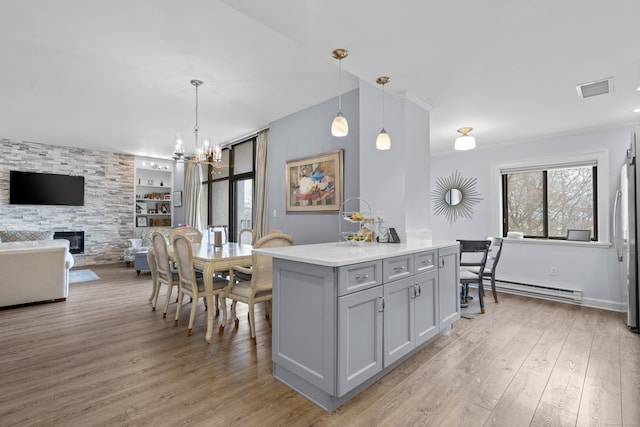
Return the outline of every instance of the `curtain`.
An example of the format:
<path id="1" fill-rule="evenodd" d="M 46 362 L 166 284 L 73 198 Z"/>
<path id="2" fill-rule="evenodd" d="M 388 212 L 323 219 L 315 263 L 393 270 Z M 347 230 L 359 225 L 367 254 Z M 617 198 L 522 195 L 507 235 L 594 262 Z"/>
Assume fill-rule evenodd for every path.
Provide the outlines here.
<path id="1" fill-rule="evenodd" d="M 258 133 L 256 140 L 256 152 L 255 157 L 256 161 L 254 174 L 255 178 L 255 205 L 253 211 L 253 216 L 252 221 L 254 225 L 255 238 L 256 240 L 266 234 L 268 230 L 268 201 L 267 197 L 268 175 L 267 161 L 268 147 L 268 128 Z"/>
<path id="2" fill-rule="evenodd" d="M 192 162 L 188 162 L 185 183 L 185 223 L 190 226 L 202 230 L 203 228 L 201 218 L 201 190 L 202 182 L 200 165 Z"/>

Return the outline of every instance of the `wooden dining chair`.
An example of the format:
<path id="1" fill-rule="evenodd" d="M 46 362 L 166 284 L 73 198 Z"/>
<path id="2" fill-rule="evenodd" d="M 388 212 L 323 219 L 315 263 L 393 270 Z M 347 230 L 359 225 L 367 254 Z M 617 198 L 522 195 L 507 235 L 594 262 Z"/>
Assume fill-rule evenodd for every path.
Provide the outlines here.
<path id="1" fill-rule="evenodd" d="M 465 300 L 468 294 L 468 285 L 475 283 L 478 285 L 478 297 L 480 305 L 481 313 L 485 313 L 483 294 L 484 293 L 482 272 L 484 271 L 491 242 L 490 240 L 458 240 L 460 247 L 460 268 L 459 270 L 460 282 Z M 478 267 L 478 272 L 469 271 L 466 267 Z"/>
<path id="2" fill-rule="evenodd" d="M 232 316 L 236 328 L 239 323 L 236 313 L 236 305 L 238 301 L 248 304 L 248 314 L 251 338 L 256 339 L 255 326 L 254 305 L 263 302 L 270 303 L 272 299 L 272 258 L 264 255 L 259 255 L 254 253 L 252 256 L 252 264 L 251 268 L 239 266 L 232 266 L 230 273 L 229 285 L 225 294 L 226 297 L 232 300 L 231 308 Z M 263 248 L 272 247 L 291 246 L 295 243 L 293 237 L 282 233 L 270 233 L 254 242 L 253 248 Z M 236 282 L 238 272 L 244 273 L 251 276 L 249 280 L 239 280 Z M 266 307 L 267 317 L 270 317 L 270 305 Z"/>
<path id="3" fill-rule="evenodd" d="M 153 259 L 154 265 L 150 267 L 155 270 L 154 287 L 154 294 L 152 302 L 152 310 L 155 311 L 160 291 L 161 285 L 167 285 L 167 294 L 162 317 L 166 318 L 173 287 L 179 285 L 179 278 L 178 271 L 172 268 L 167 248 L 167 243 L 163 234 L 157 231 L 152 234 L 152 241 Z"/>
<path id="4" fill-rule="evenodd" d="M 503 243 L 503 238 L 495 237 L 486 237 L 491 243 L 482 276 L 484 278 L 489 278 L 491 283 L 491 288 L 495 303 L 499 303 L 495 282 L 496 271 L 501 255 Z M 464 269 L 477 274 L 480 270 L 480 267 L 476 266 L 465 266 Z"/>
<path id="5" fill-rule="evenodd" d="M 183 235 L 193 243 L 202 243 L 202 233 L 198 229 L 191 227 L 176 227 L 171 230 L 168 237 L 168 242 L 173 242 L 176 235 Z"/>
<path id="6" fill-rule="evenodd" d="M 254 242 L 255 237 L 255 233 L 253 229 L 246 228 L 241 230 L 240 231 L 238 235 L 238 243 L 241 245 L 246 244 L 250 244 L 251 246 Z"/>
<path id="7" fill-rule="evenodd" d="M 204 279 L 201 275 L 197 275 L 194 267 L 192 245 L 191 241 L 185 236 L 180 233 L 174 236 L 173 247 L 177 263 L 179 278 L 179 293 L 174 326 L 178 325 L 183 299 L 185 294 L 192 297 L 192 304 L 189 323 L 187 331 L 187 336 L 191 336 L 192 329 L 198 304 L 199 298 L 203 298 L 206 307 L 213 309 L 213 302 L 214 296 L 220 296 L 222 299 L 222 307 L 226 307 L 224 297 L 225 289 L 228 283 L 226 279 L 216 276 L 213 277 L 213 287 L 209 288 L 206 284 Z M 226 321 L 226 308 L 223 316 Z"/>

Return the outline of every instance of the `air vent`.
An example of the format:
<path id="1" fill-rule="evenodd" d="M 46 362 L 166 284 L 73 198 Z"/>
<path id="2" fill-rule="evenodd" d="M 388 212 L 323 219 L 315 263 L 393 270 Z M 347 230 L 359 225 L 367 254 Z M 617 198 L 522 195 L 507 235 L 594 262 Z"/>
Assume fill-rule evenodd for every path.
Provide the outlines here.
<path id="1" fill-rule="evenodd" d="M 613 91 L 613 77 L 605 79 L 581 84 L 576 86 L 577 93 L 579 98 L 582 99 L 599 95 L 607 94 Z"/>

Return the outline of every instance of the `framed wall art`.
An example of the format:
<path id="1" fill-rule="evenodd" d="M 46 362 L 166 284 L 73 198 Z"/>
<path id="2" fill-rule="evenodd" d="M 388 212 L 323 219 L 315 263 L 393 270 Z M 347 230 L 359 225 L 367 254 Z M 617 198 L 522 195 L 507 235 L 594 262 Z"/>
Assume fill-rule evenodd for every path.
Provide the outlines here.
<path id="1" fill-rule="evenodd" d="M 286 183 L 287 193 L 286 200 L 288 212 L 338 212 L 342 203 L 343 191 L 343 149 L 302 158 L 286 161 Z"/>
<path id="2" fill-rule="evenodd" d="M 176 207 L 181 207 L 182 205 L 182 191 L 174 191 L 173 194 L 173 206 Z"/>

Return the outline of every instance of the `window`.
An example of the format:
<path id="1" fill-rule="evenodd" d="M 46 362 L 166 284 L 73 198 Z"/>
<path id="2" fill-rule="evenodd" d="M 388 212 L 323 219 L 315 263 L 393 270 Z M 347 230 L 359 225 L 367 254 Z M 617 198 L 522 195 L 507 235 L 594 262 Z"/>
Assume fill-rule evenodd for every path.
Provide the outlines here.
<path id="1" fill-rule="evenodd" d="M 518 231 L 523 233 L 525 237 L 534 238 L 566 239 L 568 229 L 591 229 L 591 240 L 598 240 L 598 217 L 597 166 L 595 162 L 586 162 L 579 164 L 550 166 L 542 168 L 525 168 L 514 170 L 501 170 L 502 180 L 503 233 L 505 237 L 509 231 Z"/>
<path id="2" fill-rule="evenodd" d="M 238 232 L 244 228 L 252 228 L 253 187 L 255 158 L 254 154 L 255 148 L 255 137 L 223 149 L 221 164 L 229 166 L 221 168 L 203 165 L 203 192 L 202 214 L 206 224 L 218 226 L 228 226 L 229 241 L 237 241 Z"/>

